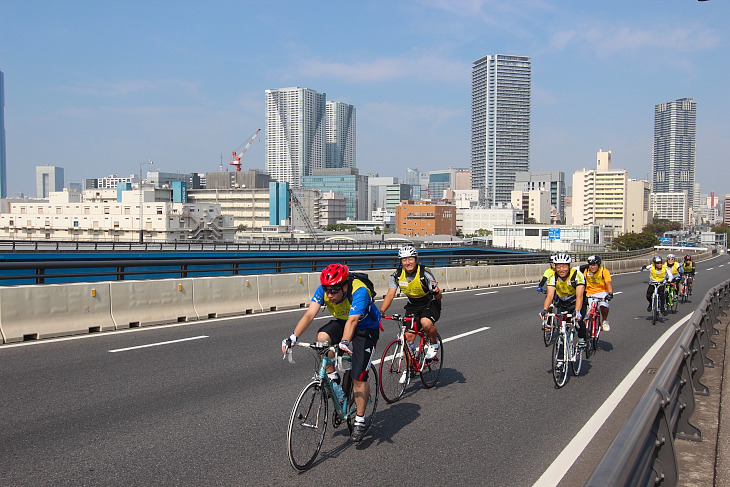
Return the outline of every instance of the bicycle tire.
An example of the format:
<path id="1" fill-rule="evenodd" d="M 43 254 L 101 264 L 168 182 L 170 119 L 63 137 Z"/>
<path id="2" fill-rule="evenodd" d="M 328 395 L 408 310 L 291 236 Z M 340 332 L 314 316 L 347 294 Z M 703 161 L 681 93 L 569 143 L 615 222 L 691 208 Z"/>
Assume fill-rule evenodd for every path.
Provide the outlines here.
<path id="1" fill-rule="evenodd" d="M 443 364 L 443 344 L 440 335 L 437 335 L 439 347 L 436 355 L 433 359 L 427 360 L 425 351 L 422 352 L 420 359 L 420 375 L 422 383 L 425 388 L 431 388 L 435 386 L 440 377 Z"/>
<path id="2" fill-rule="evenodd" d="M 567 380 L 567 366 L 568 368 L 566 357 L 565 336 L 562 334 L 558 334 L 558 336 L 554 343 L 552 358 L 552 372 L 553 378 L 556 388 L 562 388 L 565 384 Z"/>
<path id="3" fill-rule="evenodd" d="M 367 382 L 370 387 L 369 395 L 366 407 L 365 416 L 365 422 L 366 426 L 365 435 L 368 432 L 372 424 L 374 416 L 377 410 L 379 385 L 378 374 L 375 366 L 371 364 Z M 347 424 L 349 432 L 352 433 L 356 412 L 356 407 L 355 403 L 352 399 L 352 387 L 349 393 L 351 407 L 348 415 L 347 416 Z"/>
<path id="4" fill-rule="evenodd" d="M 658 298 L 655 294 L 652 299 L 652 325 L 655 325 L 658 320 L 659 313 L 658 306 L 659 308 L 658 302 Z"/>
<path id="5" fill-rule="evenodd" d="M 307 470 L 314 462 L 321 448 L 327 428 L 327 417 L 328 397 L 320 380 L 316 380 L 309 383 L 300 393 L 296 400 L 290 416 L 287 435 L 287 450 L 289 459 L 293 468 L 299 471 Z"/>
<path id="6" fill-rule="evenodd" d="M 550 345 L 553 339 L 554 327 L 553 323 L 555 319 L 551 316 L 548 316 L 545 321 L 543 325 L 543 337 L 544 343 L 546 347 Z"/>
<path id="7" fill-rule="evenodd" d="M 380 393 L 385 401 L 389 404 L 396 402 L 401 398 L 407 385 L 407 381 L 401 385 L 399 382 L 402 374 L 408 366 L 402 347 L 401 341 L 397 339 L 391 342 L 385 349 L 379 365 Z"/>
<path id="8" fill-rule="evenodd" d="M 587 336 L 586 341 L 585 354 L 586 358 L 590 358 L 593 352 L 593 340 L 592 335 L 594 334 L 593 329 L 596 324 L 596 316 L 590 316 L 586 321 L 586 332 Z"/>
<path id="9" fill-rule="evenodd" d="M 582 365 L 583 355 L 583 351 L 579 348 L 577 342 L 576 344 L 575 337 L 578 335 L 576 330 L 573 335 L 573 339 L 570 347 L 573 359 L 570 361 L 570 365 L 572 372 L 574 376 L 579 376 Z"/>

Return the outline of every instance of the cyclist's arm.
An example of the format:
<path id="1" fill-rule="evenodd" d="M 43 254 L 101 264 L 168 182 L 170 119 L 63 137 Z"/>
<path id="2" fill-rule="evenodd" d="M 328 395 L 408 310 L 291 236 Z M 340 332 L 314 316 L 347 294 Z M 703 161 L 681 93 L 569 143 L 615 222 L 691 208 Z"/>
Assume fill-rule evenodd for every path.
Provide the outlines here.
<path id="1" fill-rule="evenodd" d="M 354 335 L 355 329 L 361 315 L 350 315 L 345 325 L 343 334 L 342 341 L 351 341 Z"/>
<path id="2" fill-rule="evenodd" d="M 578 283 L 576 287 L 576 311 L 578 311 L 582 310 L 584 300 L 585 296 L 585 291 L 586 287 L 585 284 Z"/>
<path id="3" fill-rule="evenodd" d="M 295 327 L 293 334 L 299 338 L 303 334 L 314 319 L 319 311 L 321 307 L 321 305 L 315 301 L 311 301 L 307 310 Z"/>
<path id="4" fill-rule="evenodd" d="M 380 308 L 381 313 L 385 313 L 389 308 L 395 296 L 397 289 L 395 288 L 389 288 L 384 298 Z"/>
<path id="5" fill-rule="evenodd" d="M 611 280 L 607 280 L 606 282 L 605 280 L 606 285 L 606 289 L 608 293 L 613 293 L 613 289 L 612 282 Z"/>
<path id="6" fill-rule="evenodd" d="M 544 287 L 548 279 L 544 274 L 538 285 L 538 287 Z"/>
<path id="7" fill-rule="evenodd" d="M 547 310 L 552 302 L 554 298 L 556 290 L 555 286 L 550 286 L 550 284 L 547 288 L 547 292 L 543 307 L 543 309 Z"/>

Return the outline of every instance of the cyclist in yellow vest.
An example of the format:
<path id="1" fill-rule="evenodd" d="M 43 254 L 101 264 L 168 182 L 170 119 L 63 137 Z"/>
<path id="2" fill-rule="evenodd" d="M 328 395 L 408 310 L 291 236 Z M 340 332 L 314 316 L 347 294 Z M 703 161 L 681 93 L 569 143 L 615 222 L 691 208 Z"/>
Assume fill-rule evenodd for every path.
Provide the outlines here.
<path id="1" fill-rule="evenodd" d="M 610 326 L 607 320 L 609 311 L 609 302 L 613 297 L 613 287 L 610 272 L 606 268 L 601 265 L 602 261 L 600 256 L 596 255 L 591 255 L 587 260 L 587 265 L 580 268 L 584 275 L 586 282 L 586 295 L 602 299 L 598 303 L 602 318 L 602 331 L 610 331 Z"/>
<path id="2" fill-rule="evenodd" d="M 652 264 L 649 270 L 650 274 L 649 278 L 650 284 L 648 287 L 646 294 L 646 298 L 649 303 L 647 308 L 647 312 L 652 312 L 652 297 L 655 286 L 650 283 L 660 283 L 658 290 L 660 301 L 660 307 L 663 315 L 666 316 L 667 312 L 666 307 L 666 283 L 671 281 L 673 277 L 672 273 L 668 270 L 667 266 L 663 264 L 663 259 L 657 255 L 652 258 Z"/>
<path id="3" fill-rule="evenodd" d="M 586 326 L 582 318 L 586 313 L 585 286 L 585 278 L 578 268 L 570 268 L 572 260 L 569 254 L 558 254 L 554 256 L 555 268 L 555 274 L 547 283 L 548 287 L 543 309 L 540 315 L 541 319 L 545 319 L 549 305 L 553 302 L 554 297 L 557 296 L 556 312 L 568 311 L 573 314 L 578 332 L 579 342 L 579 347 L 585 346 Z"/>
<path id="4" fill-rule="evenodd" d="M 437 354 L 439 345 L 438 340 L 438 332 L 435 324 L 440 317 L 442 293 L 434 276 L 428 268 L 418 263 L 418 250 L 411 245 L 406 245 L 399 249 L 398 256 L 401 264 L 391 276 L 389 287 L 380 308 L 381 313 L 385 313 L 390 306 L 398 290 L 407 297 L 408 301 L 405 306 L 405 316 L 414 316 L 417 320 L 430 342 L 426 351 L 426 359 L 433 359 Z M 411 342 L 416 336 L 411 333 L 406 333 L 406 339 Z M 401 378 L 401 383 L 405 383 L 407 379 L 407 370 Z"/>
<path id="5" fill-rule="evenodd" d="M 542 278 L 537 287 L 537 292 L 543 292 L 544 287 L 549 279 L 555 275 L 555 268 L 554 259 L 555 255 L 550 255 L 550 264 L 548 269 L 544 273 Z"/>
<path id="6" fill-rule="evenodd" d="M 692 288 L 696 270 L 694 263 L 693 263 L 690 255 L 684 255 L 684 262 L 682 266 L 683 270 L 684 270 L 684 274 L 688 276 L 687 283 L 688 288 L 688 292 L 691 296 L 692 292 Z"/>
<path id="7" fill-rule="evenodd" d="M 673 286 L 676 292 L 675 295 L 678 293 L 679 287 L 679 283 L 681 280 L 681 274 L 684 272 L 682 266 L 680 266 L 676 259 L 675 255 L 671 253 L 667 255 L 667 259 L 666 266 L 671 273 L 672 277 L 670 281 L 670 285 Z M 667 293 L 670 291 L 667 289 Z"/>

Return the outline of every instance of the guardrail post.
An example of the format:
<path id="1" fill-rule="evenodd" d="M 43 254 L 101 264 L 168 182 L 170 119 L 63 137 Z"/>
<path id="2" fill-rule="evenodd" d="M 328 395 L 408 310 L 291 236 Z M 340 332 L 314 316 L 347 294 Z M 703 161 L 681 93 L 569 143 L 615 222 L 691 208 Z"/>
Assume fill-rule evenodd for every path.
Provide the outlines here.
<path id="1" fill-rule="evenodd" d="M 661 406 L 652 428 L 652 432 L 656 438 L 655 445 L 654 461 L 652 467 L 655 476 L 654 480 L 655 484 L 671 486 L 677 485 L 679 477 L 678 465 L 676 460 L 676 456 L 673 439 L 669 422 L 667 406 L 670 402 L 669 393 L 665 390 L 657 387 L 656 391 L 661 397 Z"/>
<path id="2" fill-rule="evenodd" d="M 676 430 L 676 438 L 692 441 L 702 441 L 702 434 L 700 429 L 690 423 L 690 419 L 696 407 L 691 369 L 689 360 L 691 353 L 685 346 L 680 345 L 684 355 L 684 359 L 678 371 L 679 385 L 677 393 L 678 413 L 677 420 L 675 424 Z"/>
<path id="3" fill-rule="evenodd" d="M 705 366 L 710 368 L 714 368 L 714 361 L 707 357 L 707 350 L 712 347 L 713 342 L 709 339 L 709 335 L 708 324 L 710 320 L 705 310 L 701 310 L 702 317 L 698 325 L 700 329 L 700 345 L 702 352 L 703 362 Z"/>
<path id="4" fill-rule="evenodd" d="M 690 343 L 691 351 L 689 357 L 689 365 L 692 376 L 694 393 L 699 395 L 708 396 L 709 394 L 709 388 L 700 382 L 700 378 L 704 376 L 704 360 L 705 362 L 704 351 L 701 342 L 702 329 L 695 323 L 695 332 L 691 344 Z"/>

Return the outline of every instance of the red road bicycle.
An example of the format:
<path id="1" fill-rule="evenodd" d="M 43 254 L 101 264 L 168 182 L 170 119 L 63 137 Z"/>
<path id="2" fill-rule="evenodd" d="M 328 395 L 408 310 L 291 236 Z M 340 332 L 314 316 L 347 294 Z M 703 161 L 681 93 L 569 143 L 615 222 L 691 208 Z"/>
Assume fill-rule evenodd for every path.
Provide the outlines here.
<path id="1" fill-rule="evenodd" d="M 382 356 L 379 368 L 380 378 L 380 392 L 386 402 L 391 403 L 398 401 L 402 396 L 412 377 L 419 373 L 423 387 L 430 388 L 435 386 L 440 376 L 443 363 L 443 344 L 440 336 L 438 336 L 439 349 L 436 356 L 431 359 L 426 359 L 426 347 L 428 343 L 428 339 L 420 327 L 414 324 L 415 320 L 413 317 L 402 317 L 396 313 L 391 316 L 385 316 L 381 317 L 398 322 L 399 326 L 398 337 L 388 344 Z M 405 372 L 405 378 L 401 380 Z"/>
<path id="2" fill-rule="evenodd" d="M 608 297 L 602 298 L 592 296 L 588 296 L 588 311 L 585 319 L 587 339 L 586 341 L 585 354 L 586 358 L 588 358 L 599 349 L 600 334 L 602 330 L 602 325 L 603 319 L 599 304 L 602 300 L 610 300 Z"/>

